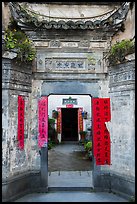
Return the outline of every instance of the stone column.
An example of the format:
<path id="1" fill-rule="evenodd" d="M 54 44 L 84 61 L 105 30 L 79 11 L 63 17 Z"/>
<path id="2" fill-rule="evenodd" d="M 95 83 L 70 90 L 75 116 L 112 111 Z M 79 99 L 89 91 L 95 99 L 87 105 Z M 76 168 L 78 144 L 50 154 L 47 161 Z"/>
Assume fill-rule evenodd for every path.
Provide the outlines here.
<path id="1" fill-rule="evenodd" d="M 48 184 L 48 146 L 44 147 L 42 147 L 41 150 L 41 186 L 44 191 L 47 190 Z"/>

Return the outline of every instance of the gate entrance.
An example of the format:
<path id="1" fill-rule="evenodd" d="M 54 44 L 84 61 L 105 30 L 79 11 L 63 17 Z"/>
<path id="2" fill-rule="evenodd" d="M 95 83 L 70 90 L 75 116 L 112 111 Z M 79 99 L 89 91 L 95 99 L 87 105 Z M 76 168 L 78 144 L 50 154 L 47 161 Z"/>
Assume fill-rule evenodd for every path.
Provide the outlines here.
<path id="1" fill-rule="evenodd" d="M 62 141 L 78 141 L 78 108 L 62 108 Z"/>

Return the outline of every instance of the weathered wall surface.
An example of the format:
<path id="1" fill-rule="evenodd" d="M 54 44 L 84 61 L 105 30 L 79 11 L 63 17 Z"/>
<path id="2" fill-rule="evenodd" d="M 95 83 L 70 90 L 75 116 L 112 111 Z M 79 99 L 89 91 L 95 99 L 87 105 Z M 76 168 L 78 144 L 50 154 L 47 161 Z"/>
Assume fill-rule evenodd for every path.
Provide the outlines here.
<path id="1" fill-rule="evenodd" d="M 110 88 L 110 92 L 112 113 L 111 130 L 112 142 L 112 163 L 111 170 L 112 170 L 124 176 L 129 176 L 134 177 L 135 173 L 135 61 L 130 61 L 132 62 L 125 63 L 114 67 L 110 69 L 110 73 L 109 74 L 110 78 L 110 82 L 109 84 Z"/>
<path id="2" fill-rule="evenodd" d="M 100 96 L 105 92 L 106 88 L 104 89 L 105 85 L 107 88 L 107 81 L 106 76 L 107 72 L 107 68 L 103 59 L 110 44 L 110 34 L 106 35 L 94 32 L 89 31 L 85 31 L 83 37 L 83 32 L 79 31 L 69 31 L 65 32 L 58 30 L 58 32 L 52 31 L 53 32 L 47 31 L 46 33 L 42 32 L 41 33 L 37 32 L 26 32 L 32 38 L 37 49 L 37 60 L 36 65 L 33 69 L 34 79 L 37 80 L 41 80 L 41 86 L 42 84 L 41 93 L 43 95 L 47 95 L 51 93 L 60 94 L 90 94 L 95 97 Z"/>
<path id="3" fill-rule="evenodd" d="M 104 56 L 109 46 L 110 42 L 110 34 L 106 35 L 94 32 L 85 31 L 85 35 L 83 37 L 83 32 L 79 31 L 67 31 L 67 33 L 59 30 L 57 31 L 49 31 L 33 32 L 28 31 L 26 32 L 34 42 L 37 52 L 36 61 L 33 67 L 32 93 L 31 96 L 31 135 L 32 149 L 31 154 L 33 155 L 32 158 L 31 169 L 40 169 L 40 158 L 38 152 L 37 140 L 38 132 L 38 116 L 37 112 L 38 108 L 38 101 L 41 96 L 52 94 L 90 94 L 94 97 L 108 97 L 108 89 L 107 68 L 103 59 Z"/>
<path id="4" fill-rule="evenodd" d="M 41 4 L 43 3 L 37 4 L 29 4 L 28 2 L 27 6 L 28 8 L 38 14 L 40 13 L 43 17 L 47 16 L 47 18 L 51 18 L 52 20 L 56 20 L 56 18 L 66 20 L 68 19 L 77 21 L 78 19 L 83 18 L 83 20 L 89 18 L 87 19 L 93 18 L 96 16 L 102 15 L 106 13 L 106 14 L 114 9 L 115 9 L 119 6 L 113 5 L 115 4 L 103 5 L 103 4 L 100 6 L 93 4 L 87 4 L 87 6 L 85 2 L 85 5 L 81 4 L 80 5 L 75 3 L 71 4 L 64 3 L 64 4 L 58 2 L 58 3 L 51 4 L 43 2 L 45 3 Z M 37 17 L 41 20 L 42 20 L 42 17 L 40 16 Z"/>
<path id="5" fill-rule="evenodd" d="M 124 25 L 125 29 L 123 33 L 122 31 L 115 34 L 112 39 L 112 44 L 113 44 L 117 41 L 121 41 L 123 39 L 133 39 L 131 38 L 135 37 L 135 2 L 131 2 L 131 6 L 129 11 L 127 15 L 127 17 L 125 23 L 125 27 Z"/>
<path id="6" fill-rule="evenodd" d="M 3 169 L 2 171 L 3 175 L 3 179 L 7 179 L 6 178 L 19 173 L 26 171 L 28 171 L 30 167 L 30 152 L 31 150 L 29 132 L 29 124 L 28 122 L 30 118 L 29 96 L 31 91 L 31 67 L 24 67 L 18 66 L 18 64 L 13 63 L 12 60 L 6 59 L 7 58 L 3 59 L 2 70 L 3 71 L 2 78 L 2 89 L 3 87 L 2 96 L 2 105 L 3 113 L 2 118 L 3 116 L 2 129 L 3 131 L 2 140 L 3 156 L 2 154 L 3 164 Z M 24 140 L 25 146 L 24 150 L 20 150 L 18 149 L 17 140 L 17 132 L 18 110 L 18 95 L 23 95 L 25 100 L 25 130 L 24 135 L 25 139 Z"/>
<path id="7" fill-rule="evenodd" d="M 135 190 L 134 186 L 135 178 L 135 61 L 133 60 L 128 62 L 114 66 L 109 68 L 109 94 L 111 101 L 111 121 L 108 126 L 110 131 L 111 141 L 111 161 L 112 165 L 109 167 L 105 166 L 100 169 L 110 172 L 111 178 L 111 188 L 124 193 L 134 195 Z"/>
<path id="8" fill-rule="evenodd" d="M 30 128 L 31 144 L 31 170 L 40 170 L 40 157 L 38 145 L 38 100 L 40 99 L 41 95 L 41 81 L 37 80 L 32 80 L 32 92 L 30 98 L 31 116 L 30 119 Z"/>
<path id="9" fill-rule="evenodd" d="M 2 28 L 5 29 L 6 29 L 9 23 L 11 15 L 10 10 L 8 4 L 8 2 L 2 2 Z"/>
<path id="10" fill-rule="evenodd" d="M 4 199 L 7 200 L 7 195 L 11 196 L 17 194 L 12 192 L 14 186 L 17 186 L 18 192 L 28 188 L 33 188 L 41 185 L 40 176 L 36 175 L 37 180 L 35 181 L 34 177 L 29 175 L 21 178 L 20 174 L 27 171 L 40 170 L 40 157 L 38 145 L 38 101 L 41 96 L 51 94 L 90 94 L 94 97 L 110 97 L 111 101 L 111 105 L 112 119 L 109 126 L 112 144 L 111 148 L 112 166 L 101 167 L 101 172 L 107 171 L 110 175 L 104 174 L 106 176 L 96 177 L 104 189 L 111 185 L 111 189 L 118 189 L 119 191 L 134 194 L 134 177 L 135 173 L 134 168 L 135 156 L 134 141 L 135 141 L 134 128 L 134 61 L 122 64 L 108 69 L 103 59 L 110 46 L 112 34 L 111 32 L 105 32 L 85 30 L 60 30 L 55 29 L 31 31 L 26 29 L 26 33 L 34 42 L 37 52 L 36 60 L 33 67 L 26 66 L 22 66 L 12 63 L 12 60 L 7 59 L 3 59 L 3 80 L 2 84 L 3 88 L 2 97 L 3 118 L 2 125 L 3 131 L 2 140 L 3 156 L 2 154 L 3 162 L 2 172 L 3 182 L 10 178 L 10 176 L 19 175 L 19 182 L 15 179 L 10 187 L 5 183 Z M 23 95 L 25 99 L 25 148 L 21 152 L 17 147 L 17 119 L 18 115 L 17 108 L 17 103 L 18 95 Z M 133 20 L 134 23 L 134 8 L 129 12 L 126 24 L 126 29 L 124 33 L 119 32 L 113 39 L 114 40 L 125 38 L 129 38 L 134 36 L 134 24 L 129 24 Z M 3 2 L 3 29 L 8 25 L 10 15 L 8 8 Z M 89 17 L 89 7 L 83 5 L 84 13 L 81 9 L 81 6 L 77 6 L 77 17 Z M 55 18 L 59 13 L 58 8 L 53 7 Z M 99 6 L 94 6 L 99 13 L 103 11 Z M 113 7 L 103 6 L 105 12 Z M 68 18 L 72 17 L 70 11 L 67 11 Z M 34 4 L 35 10 L 38 11 L 39 7 Z M 46 12 L 49 12 L 49 6 Z M 11 191 L 11 195 L 7 193 Z M 22 182 L 24 186 L 22 188 Z M 109 70 L 109 79 L 108 77 Z"/>
<path id="11" fill-rule="evenodd" d="M 31 97 L 31 137 L 33 138 L 32 143 L 33 148 L 32 153 L 32 169 L 36 169 L 40 168 L 40 158 L 37 152 L 38 150 L 37 144 L 38 128 L 38 120 L 37 109 L 38 99 L 42 96 L 52 94 L 90 94 L 94 97 L 108 97 L 108 89 L 107 68 L 103 59 L 110 44 L 110 33 L 104 35 L 104 33 L 101 34 L 97 32 L 85 31 L 83 37 L 83 32 L 79 31 L 67 31 L 67 33 L 63 31 L 58 30 L 58 31 L 53 30 L 52 32 L 47 30 L 45 33 L 44 31 L 38 32 L 26 31 L 26 32 L 34 42 L 37 52 L 36 62 L 33 68 L 32 92 Z"/>

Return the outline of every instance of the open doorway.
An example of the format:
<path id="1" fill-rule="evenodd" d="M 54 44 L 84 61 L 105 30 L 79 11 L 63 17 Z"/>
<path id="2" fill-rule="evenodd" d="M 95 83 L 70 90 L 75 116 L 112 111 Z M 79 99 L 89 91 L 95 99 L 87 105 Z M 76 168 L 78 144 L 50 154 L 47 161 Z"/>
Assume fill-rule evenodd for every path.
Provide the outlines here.
<path id="1" fill-rule="evenodd" d="M 78 141 L 78 108 L 62 108 L 62 141 Z"/>

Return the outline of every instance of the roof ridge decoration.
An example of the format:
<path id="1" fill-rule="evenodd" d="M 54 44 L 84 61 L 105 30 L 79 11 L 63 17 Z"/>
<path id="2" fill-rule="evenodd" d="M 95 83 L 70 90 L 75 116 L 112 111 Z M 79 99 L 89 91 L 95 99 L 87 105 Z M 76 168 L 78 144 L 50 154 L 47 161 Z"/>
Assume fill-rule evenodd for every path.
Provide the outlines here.
<path id="1" fill-rule="evenodd" d="M 58 29 L 62 29 L 66 30 L 71 29 L 81 29 L 94 30 L 109 31 L 114 32 L 118 31 L 122 27 L 127 15 L 130 6 L 130 2 L 123 2 L 123 4 L 118 8 L 116 8 L 112 10 L 101 15 L 96 16 L 92 17 L 88 17 L 82 18 L 84 17 L 78 18 L 65 18 L 49 16 L 39 14 L 36 12 L 26 8 L 21 5 L 17 2 L 10 2 L 9 5 L 10 6 L 11 14 L 14 19 L 21 28 L 22 29 L 28 30 L 35 29 L 35 30 L 40 29 L 53 29 L 51 28 Z"/>

